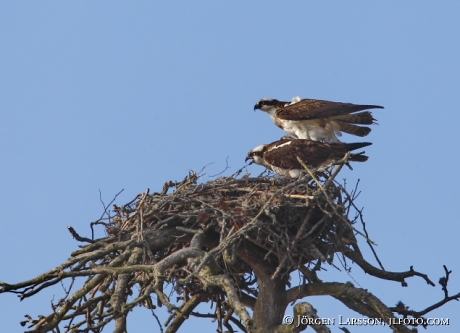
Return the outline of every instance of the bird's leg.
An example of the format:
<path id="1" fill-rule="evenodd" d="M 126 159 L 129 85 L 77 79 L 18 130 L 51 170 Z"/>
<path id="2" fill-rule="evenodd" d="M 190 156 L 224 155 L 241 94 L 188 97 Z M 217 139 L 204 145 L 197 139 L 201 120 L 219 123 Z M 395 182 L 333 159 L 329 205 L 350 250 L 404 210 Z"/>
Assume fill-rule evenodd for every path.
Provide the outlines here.
<path id="1" fill-rule="evenodd" d="M 285 135 L 281 137 L 280 140 L 289 140 L 298 139 L 290 135 Z"/>

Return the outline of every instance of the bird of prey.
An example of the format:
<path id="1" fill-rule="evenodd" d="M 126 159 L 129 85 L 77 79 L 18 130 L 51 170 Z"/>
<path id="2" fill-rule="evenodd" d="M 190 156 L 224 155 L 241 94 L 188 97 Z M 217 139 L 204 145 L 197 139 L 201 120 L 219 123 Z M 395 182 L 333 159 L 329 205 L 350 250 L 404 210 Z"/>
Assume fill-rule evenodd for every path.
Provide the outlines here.
<path id="1" fill-rule="evenodd" d="M 324 142 L 340 142 L 337 137 L 342 135 L 343 132 L 362 137 L 368 135 L 371 130 L 369 127 L 359 125 L 371 125 L 376 123 L 370 111 L 360 112 L 369 109 L 383 109 L 383 106 L 373 105 L 361 105 L 321 100 L 307 99 L 301 99 L 295 96 L 290 103 L 269 98 L 263 98 L 256 103 L 254 110 L 259 109 L 269 114 L 275 124 L 282 129 L 288 134 L 298 138 Z"/>
<path id="2" fill-rule="evenodd" d="M 251 160 L 255 163 L 266 167 L 281 176 L 293 178 L 298 178 L 304 169 L 297 159 L 298 156 L 306 165 L 316 169 L 342 159 L 348 152 L 371 145 L 372 143 L 367 142 L 359 143 L 326 143 L 303 139 L 284 139 L 268 144 L 262 144 L 251 150 L 246 157 L 246 161 Z M 350 154 L 349 161 L 353 161 L 364 162 L 368 160 L 368 156 L 364 155 L 364 152 Z"/>

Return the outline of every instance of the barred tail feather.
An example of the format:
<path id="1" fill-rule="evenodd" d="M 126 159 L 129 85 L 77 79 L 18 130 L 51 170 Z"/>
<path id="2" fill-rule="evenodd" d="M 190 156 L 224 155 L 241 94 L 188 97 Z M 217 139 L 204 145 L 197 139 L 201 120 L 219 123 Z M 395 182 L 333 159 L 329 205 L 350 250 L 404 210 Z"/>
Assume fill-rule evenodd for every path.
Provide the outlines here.
<path id="1" fill-rule="evenodd" d="M 363 162 L 367 161 L 369 157 L 363 154 L 365 153 L 364 151 L 359 153 L 354 154 L 350 154 L 349 162 L 350 161 Z"/>
<path id="2" fill-rule="evenodd" d="M 364 126 L 360 126 L 348 123 L 347 122 L 337 121 L 340 127 L 340 131 L 361 137 L 367 136 L 371 131 L 371 128 Z"/>

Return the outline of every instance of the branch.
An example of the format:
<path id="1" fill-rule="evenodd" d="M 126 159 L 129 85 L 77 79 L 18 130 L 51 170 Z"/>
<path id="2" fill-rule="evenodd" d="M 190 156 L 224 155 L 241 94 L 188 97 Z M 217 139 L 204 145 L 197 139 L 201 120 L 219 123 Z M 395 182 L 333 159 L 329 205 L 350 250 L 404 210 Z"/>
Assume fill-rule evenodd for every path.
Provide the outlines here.
<path id="1" fill-rule="evenodd" d="M 84 237 L 82 237 L 72 228 L 74 227 L 69 226 L 67 227 L 70 233 L 72 234 L 73 238 L 77 240 L 77 241 L 84 242 L 93 243 L 97 241 Z"/>
<path id="2" fill-rule="evenodd" d="M 202 277 L 202 280 L 205 284 L 205 289 L 207 285 L 212 286 L 217 286 L 222 288 L 225 292 L 228 298 L 229 304 L 233 308 L 235 312 L 240 318 L 248 329 L 250 331 L 253 324 L 251 317 L 244 306 L 239 299 L 239 295 L 233 283 L 230 278 L 226 275 L 220 275 L 216 276 Z"/>
<path id="3" fill-rule="evenodd" d="M 355 305 L 352 309 L 356 311 L 358 310 L 362 314 L 376 318 L 377 317 L 390 324 L 390 319 L 395 318 L 391 310 L 386 305 L 373 295 L 366 290 L 360 288 L 356 288 L 350 283 L 327 283 L 318 282 L 314 283 L 306 284 L 286 290 L 286 302 L 291 302 L 304 297 L 311 296 L 327 295 L 332 296 L 341 301 L 348 306 L 351 301 L 365 305 L 360 307 Z M 397 332 L 411 332 L 408 328 L 403 325 L 395 325 L 391 324 L 390 326 Z M 373 311 L 365 311 L 370 308 Z"/>
<path id="4" fill-rule="evenodd" d="M 180 311 L 178 310 L 175 311 L 175 318 L 168 327 L 165 333 L 174 333 L 178 331 L 180 327 L 183 323 L 197 306 L 207 298 L 207 295 L 201 294 L 196 294 L 186 303 L 182 306 Z"/>
<path id="5" fill-rule="evenodd" d="M 415 318 L 419 318 L 428 313 L 432 311 L 453 300 L 459 301 L 460 297 L 460 293 L 456 294 L 457 295 L 448 296 L 447 283 L 448 285 L 449 275 L 453 272 L 449 270 L 445 267 L 447 266 L 443 265 L 446 275 L 440 279 L 439 283 L 442 287 L 445 296 L 444 299 L 430 306 L 423 310 L 419 311 L 409 310 L 409 308 L 405 306 L 402 302 L 399 302 L 396 307 L 390 309 L 391 310 L 405 316 L 411 315 Z"/>
<path id="6" fill-rule="evenodd" d="M 388 280 L 396 281 L 401 282 L 402 286 L 406 288 L 407 284 L 405 281 L 405 278 L 416 276 L 421 276 L 431 287 L 436 285 L 430 280 L 426 274 L 421 273 L 414 271 L 412 266 L 410 267 L 410 271 L 402 272 L 394 272 L 384 271 L 377 268 L 373 266 L 366 261 L 359 255 L 355 252 L 347 249 L 343 251 L 344 255 L 353 261 L 367 273 L 373 276 Z"/>

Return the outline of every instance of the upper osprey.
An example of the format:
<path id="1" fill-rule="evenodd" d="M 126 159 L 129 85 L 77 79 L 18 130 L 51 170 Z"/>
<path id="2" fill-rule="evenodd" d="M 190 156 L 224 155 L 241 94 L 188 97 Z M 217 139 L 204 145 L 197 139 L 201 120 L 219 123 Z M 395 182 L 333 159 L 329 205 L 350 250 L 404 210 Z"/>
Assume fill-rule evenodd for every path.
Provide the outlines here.
<path id="1" fill-rule="evenodd" d="M 367 111 L 355 114 L 355 112 L 362 111 L 368 109 L 383 108 L 382 106 L 374 105 L 359 105 L 348 103 L 344 103 L 321 100 L 307 99 L 300 99 L 300 97 L 294 97 L 291 102 L 285 102 L 269 98 L 263 98 L 256 103 L 254 110 L 259 109 L 268 113 L 275 124 L 287 133 L 300 139 L 308 139 L 316 141 L 331 142 L 340 142 L 336 136 L 341 136 L 341 131 L 362 137 L 366 136 L 371 130 L 368 126 L 359 126 L 375 124 L 375 120 L 372 116 L 371 112 Z"/>

